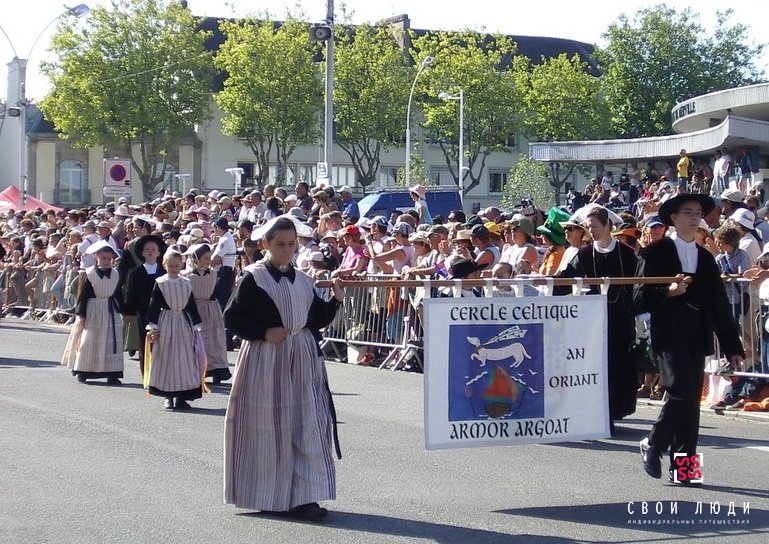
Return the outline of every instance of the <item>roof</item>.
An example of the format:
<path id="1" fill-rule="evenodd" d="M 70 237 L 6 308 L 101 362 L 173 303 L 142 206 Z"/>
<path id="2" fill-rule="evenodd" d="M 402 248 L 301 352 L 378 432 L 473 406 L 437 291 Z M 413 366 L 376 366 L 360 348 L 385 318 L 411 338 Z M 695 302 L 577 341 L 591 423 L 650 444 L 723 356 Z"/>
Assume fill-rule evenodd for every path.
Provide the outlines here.
<path id="1" fill-rule="evenodd" d="M 681 149 L 686 149 L 688 155 L 709 154 L 722 147 L 733 148 L 754 144 L 765 151 L 769 148 L 769 122 L 756 119 L 728 116 L 717 126 L 689 133 L 658 137 L 630 139 L 584 141 L 529 143 L 529 156 L 537 161 L 583 163 L 636 161 L 657 159 L 663 157 L 677 157 Z"/>

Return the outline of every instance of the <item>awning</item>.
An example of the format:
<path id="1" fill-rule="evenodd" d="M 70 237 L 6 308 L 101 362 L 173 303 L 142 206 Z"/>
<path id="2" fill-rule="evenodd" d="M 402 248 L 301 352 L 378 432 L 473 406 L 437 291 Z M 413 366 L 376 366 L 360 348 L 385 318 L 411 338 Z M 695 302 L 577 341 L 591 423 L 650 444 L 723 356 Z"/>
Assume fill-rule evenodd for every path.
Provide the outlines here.
<path id="1" fill-rule="evenodd" d="M 688 155 L 693 156 L 712 153 L 717 149 L 724 147 L 731 149 L 743 146 L 758 146 L 762 154 L 769 152 L 769 122 L 741 117 L 728 116 L 719 125 L 691 133 L 649 138 L 584 141 L 529 143 L 529 154 L 532 159 L 545 162 L 588 163 L 608 163 L 646 161 L 670 157 L 678 157 L 681 149 L 686 149 Z"/>

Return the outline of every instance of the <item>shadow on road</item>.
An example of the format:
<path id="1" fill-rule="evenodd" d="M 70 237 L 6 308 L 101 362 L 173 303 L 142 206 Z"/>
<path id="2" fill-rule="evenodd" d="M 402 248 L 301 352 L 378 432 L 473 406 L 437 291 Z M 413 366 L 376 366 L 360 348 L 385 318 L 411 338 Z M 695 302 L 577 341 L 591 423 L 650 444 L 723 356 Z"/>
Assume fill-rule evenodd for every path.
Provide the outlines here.
<path id="1" fill-rule="evenodd" d="M 226 408 L 205 408 L 195 407 L 193 404 L 193 408 L 187 412 L 193 415 L 201 415 L 220 416 L 224 416 L 226 413 Z"/>
<path id="2" fill-rule="evenodd" d="M 275 514 L 255 512 L 236 514 L 240 516 L 287 521 L 295 523 L 319 525 L 328 528 L 386 535 L 405 538 L 422 539 L 440 544 L 495 543 L 528 544 L 550 543 L 559 544 L 572 544 L 576 542 L 572 539 L 524 534 L 515 535 L 479 529 L 375 515 L 336 511 L 332 510 L 327 518 L 317 521 L 297 519 Z"/>
<path id="3" fill-rule="evenodd" d="M 9 321 L 7 319 L 3 319 L 0 323 L 0 330 L 18 330 L 26 332 L 34 332 L 50 334 L 69 335 L 70 330 L 69 328 L 65 329 L 58 326 L 47 326 L 31 325 L 26 323 L 22 324 L 22 323 L 17 324 Z"/>
<path id="4" fill-rule="evenodd" d="M 13 368 L 17 367 L 38 368 L 47 368 L 60 366 L 58 361 L 27 360 L 21 359 L 13 359 L 4 357 L 0 357 L 0 368 Z"/>
<path id="5" fill-rule="evenodd" d="M 502 510 L 498 512 L 514 516 L 520 516 L 527 519 L 536 518 L 561 522 L 576 523 L 598 527 L 622 528 L 660 533 L 660 541 L 666 541 L 701 538 L 712 540 L 714 534 L 728 533 L 734 542 L 741 541 L 741 535 L 755 535 L 757 530 L 769 528 L 769 512 L 750 508 L 746 513 L 741 502 L 735 504 L 736 508 L 733 515 L 728 515 L 728 502 L 719 505 L 719 513 L 710 512 L 710 503 L 715 501 L 702 501 L 702 513 L 697 513 L 697 502 L 668 500 L 656 502 L 650 501 L 646 504 L 647 512 L 643 513 L 643 504 L 639 502 L 633 503 L 614 503 L 587 505 L 573 505 Z M 731 488 L 723 488 L 731 493 L 741 493 L 744 491 Z M 713 486 L 708 486 L 704 489 L 711 490 Z"/>

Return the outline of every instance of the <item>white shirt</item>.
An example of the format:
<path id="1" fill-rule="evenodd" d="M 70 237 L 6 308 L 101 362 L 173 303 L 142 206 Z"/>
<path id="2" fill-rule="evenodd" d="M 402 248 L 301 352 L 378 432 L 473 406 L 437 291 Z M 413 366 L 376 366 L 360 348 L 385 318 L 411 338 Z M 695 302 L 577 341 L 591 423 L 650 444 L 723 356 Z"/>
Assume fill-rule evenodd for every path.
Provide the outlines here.
<path id="1" fill-rule="evenodd" d="M 149 275 L 153 275 L 157 273 L 158 265 L 157 263 L 153 264 L 143 263 L 143 265 L 146 271 Z"/>
<path id="2" fill-rule="evenodd" d="M 234 267 L 237 256 L 237 246 L 231 233 L 228 231 L 221 235 L 212 254 L 212 258 L 219 256 L 222 260 L 222 266 Z"/>
<path id="3" fill-rule="evenodd" d="M 682 272 L 686 274 L 692 274 L 696 273 L 698 262 L 698 249 L 695 241 L 690 242 L 686 242 L 679 238 L 675 232 L 670 235 L 670 238 L 674 241 L 678 256 L 682 266 Z"/>
<path id="4" fill-rule="evenodd" d="M 749 261 L 752 265 L 756 263 L 761 253 L 761 247 L 752 234 L 746 233 L 740 240 L 738 248 L 744 250 L 747 254 Z"/>

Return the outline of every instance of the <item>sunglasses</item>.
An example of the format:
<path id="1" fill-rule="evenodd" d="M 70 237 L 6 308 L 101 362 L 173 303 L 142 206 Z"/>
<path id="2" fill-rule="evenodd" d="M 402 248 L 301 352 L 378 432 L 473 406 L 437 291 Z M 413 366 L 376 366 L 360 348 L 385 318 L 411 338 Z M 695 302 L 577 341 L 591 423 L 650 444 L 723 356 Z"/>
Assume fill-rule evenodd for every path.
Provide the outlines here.
<path id="1" fill-rule="evenodd" d="M 570 232 L 576 230 L 582 230 L 581 227 L 573 226 L 567 226 L 563 228 L 566 232 Z"/>

